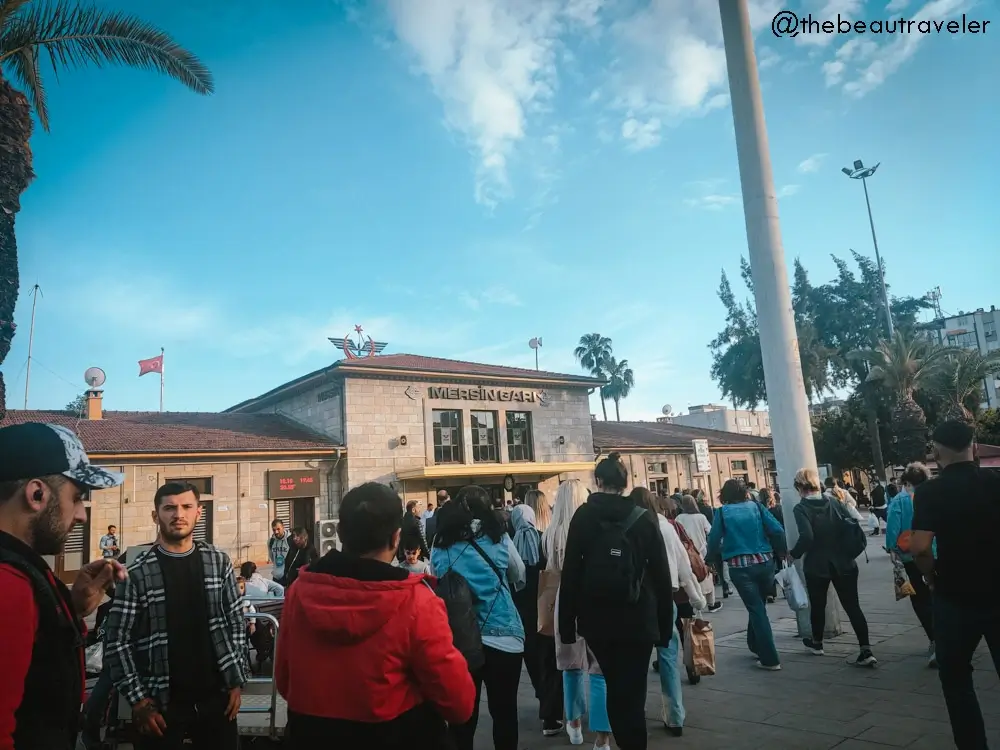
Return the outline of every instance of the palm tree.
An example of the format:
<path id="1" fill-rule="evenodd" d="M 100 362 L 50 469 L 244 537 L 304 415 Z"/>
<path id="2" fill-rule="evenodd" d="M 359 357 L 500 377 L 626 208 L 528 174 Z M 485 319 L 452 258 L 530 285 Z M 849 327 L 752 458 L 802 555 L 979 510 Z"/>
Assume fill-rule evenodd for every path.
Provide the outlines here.
<path id="1" fill-rule="evenodd" d="M 607 363 L 612 359 L 612 340 L 597 333 L 592 333 L 581 336 L 579 344 L 573 352 L 583 368 L 587 370 L 596 378 L 608 379 Z M 601 402 L 604 419 L 607 422 L 606 398 L 603 386 L 601 392 Z"/>
<path id="2" fill-rule="evenodd" d="M 29 142 L 33 130 L 32 109 L 44 131 L 49 132 L 49 116 L 40 62 L 43 51 L 55 70 L 91 65 L 98 67 L 112 64 L 157 71 L 173 78 L 199 94 L 210 94 L 214 89 L 211 73 L 195 56 L 181 47 L 164 32 L 130 15 L 89 7 L 76 6 L 68 0 L 45 3 L 35 0 L 0 0 L 0 210 L 0 365 L 9 353 L 15 329 L 13 318 L 19 283 L 14 215 L 20 210 L 19 198 L 34 176 Z M 5 415 L 5 391 L 3 377 L 0 372 L 0 419 Z M 13 87 L 8 79 L 11 74 L 24 92 Z"/>
<path id="3" fill-rule="evenodd" d="M 993 351 L 984 356 L 978 350 L 958 349 L 951 351 L 949 358 L 942 368 L 939 383 L 941 393 L 947 397 L 947 405 L 942 414 L 943 419 L 956 419 L 971 423 L 975 422 L 975 414 L 965 405 L 972 401 L 977 409 L 982 399 L 983 381 L 1000 373 L 1000 350 Z"/>
<path id="4" fill-rule="evenodd" d="M 904 462 L 925 460 L 927 451 L 927 432 L 926 415 L 914 399 L 914 393 L 932 382 L 951 350 L 940 346 L 929 339 L 897 329 L 891 341 L 882 340 L 875 349 L 854 351 L 848 357 L 868 362 L 870 366 L 868 380 L 882 384 L 895 400 L 891 412 L 891 421 L 896 444 L 896 452 Z"/>
<path id="5" fill-rule="evenodd" d="M 627 360 L 616 361 L 614 357 L 610 357 L 607 363 L 607 372 L 608 384 L 601 388 L 602 400 L 607 397 L 615 402 L 616 421 L 620 421 L 620 402 L 629 396 L 632 389 L 635 385 L 634 374 L 628 364 Z"/>

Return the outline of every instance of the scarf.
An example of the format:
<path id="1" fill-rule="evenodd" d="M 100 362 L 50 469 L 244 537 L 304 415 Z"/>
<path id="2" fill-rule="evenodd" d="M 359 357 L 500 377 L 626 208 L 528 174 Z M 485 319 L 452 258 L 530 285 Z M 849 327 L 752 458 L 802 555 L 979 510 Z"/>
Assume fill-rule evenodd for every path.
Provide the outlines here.
<path id="1" fill-rule="evenodd" d="M 535 516 L 533 511 L 528 505 L 517 505 L 511 515 L 512 522 L 515 532 L 513 540 L 516 548 L 526 567 L 536 566 L 540 564 L 540 557 L 541 535 L 535 527 Z"/>

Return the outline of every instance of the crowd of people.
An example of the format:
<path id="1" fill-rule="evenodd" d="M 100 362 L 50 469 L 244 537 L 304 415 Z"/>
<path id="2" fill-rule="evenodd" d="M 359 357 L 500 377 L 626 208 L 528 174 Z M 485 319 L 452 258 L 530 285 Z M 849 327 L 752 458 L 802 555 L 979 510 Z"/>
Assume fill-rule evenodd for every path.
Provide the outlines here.
<path id="1" fill-rule="evenodd" d="M 532 489 L 516 507 L 506 508 L 478 485 L 438 494 L 434 509 L 403 503 L 392 487 L 372 482 L 351 489 L 340 504 L 339 547 L 319 557 L 305 530 L 274 522 L 267 550 L 275 579 L 267 580 L 249 560 L 237 572 L 226 553 L 193 537 L 201 512 L 197 487 L 173 481 L 158 488 L 151 511 L 158 538 L 123 567 L 116 528 L 101 539 L 102 558 L 84 567 L 70 590 L 53 574 L 43 556 L 58 554 L 74 525 L 84 520 L 87 492 L 119 485 L 123 477 L 92 465 L 75 435 L 61 426 L 26 424 L 0 429 L 0 635 L 8 653 L 0 680 L 0 750 L 68 750 L 75 747 L 84 682 L 82 650 L 89 637 L 83 619 L 101 605 L 99 637 L 104 649 L 104 671 L 85 712 L 84 744 L 95 742 L 112 688 L 130 704 L 137 750 L 235 749 L 242 690 L 251 676 L 250 647 L 274 660 L 274 680 L 289 709 L 284 743 L 292 750 L 321 746 L 472 750 L 484 690 L 495 750 L 517 750 L 524 724 L 518 717 L 518 689 L 525 670 L 539 705 L 534 731 L 584 744 L 584 718 L 596 749 L 641 750 L 649 742 L 645 712 L 650 667 L 659 672 L 664 730 L 683 736 L 685 713 L 679 663 L 689 620 L 717 611 L 716 579 L 725 597 L 735 590 L 748 612 L 747 645 L 762 671 L 782 669 L 766 607 L 775 596 L 775 574 L 799 560 L 810 608 L 809 652 L 822 657 L 826 599 L 832 585 L 858 637 L 857 667 L 877 665 L 859 599 L 857 558 L 868 544 L 853 495 L 807 468 L 795 473 L 793 519 L 784 519 L 774 493 L 734 479 L 724 483 L 715 509 L 695 490 L 663 496 L 630 485 L 628 471 L 616 453 L 596 463 L 594 493 L 577 479 L 562 482 L 552 498 Z M 921 464 L 908 465 L 885 504 L 886 549 L 910 581 L 912 606 L 929 639 L 929 662 L 937 667 L 958 750 L 986 749 L 986 731 L 972 681 L 972 654 L 985 636 L 1000 674 L 1000 592 L 992 578 L 980 578 L 993 529 L 1000 523 L 1000 476 L 975 464 L 971 427 L 947 421 L 933 434 L 937 479 Z M 270 596 L 284 601 L 280 637 L 273 653 L 266 644 L 267 625 L 250 604 Z M 787 548 L 785 522 L 795 522 L 797 542 Z"/>

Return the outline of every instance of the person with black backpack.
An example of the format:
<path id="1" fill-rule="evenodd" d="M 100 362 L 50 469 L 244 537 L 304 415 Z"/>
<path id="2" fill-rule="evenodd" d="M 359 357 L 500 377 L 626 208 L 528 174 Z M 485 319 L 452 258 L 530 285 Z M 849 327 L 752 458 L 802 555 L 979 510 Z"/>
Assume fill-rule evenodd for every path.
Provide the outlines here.
<path id="1" fill-rule="evenodd" d="M 472 750 L 479 714 L 481 692 L 485 684 L 489 710 L 493 723 L 494 750 L 518 750 L 518 693 L 525 639 L 524 627 L 512 597 L 512 590 L 522 590 L 526 581 L 525 566 L 511 538 L 505 531 L 498 514 L 493 511 L 489 493 L 482 487 L 471 485 L 461 489 L 454 500 L 436 512 L 437 528 L 431 552 L 432 570 L 438 578 L 438 594 L 445 602 L 456 646 L 466 657 L 476 690 L 475 708 L 469 722 L 451 725 L 450 731 L 458 750 Z"/>
<path id="2" fill-rule="evenodd" d="M 630 475 L 616 452 L 596 464 L 595 476 L 599 491 L 591 494 L 585 504 L 574 514 L 568 530 L 558 603 L 559 636 L 563 644 L 573 644 L 579 631 L 599 663 L 607 684 L 607 713 L 615 739 L 622 750 L 644 750 L 647 746 L 645 711 L 648 669 L 654 645 L 673 634 L 672 606 L 659 607 L 659 602 L 672 602 L 672 578 L 666 550 L 655 514 L 623 496 Z"/>
<path id="3" fill-rule="evenodd" d="M 866 533 L 844 504 L 829 495 L 823 495 L 818 473 L 811 469 L 800 469 L 795 475 L 793 486 L 802 499 L 794 508 L 793 512 L 799 535 L 798 540 L 789 555 L 795 559 L 804 558 L 803 569 L 809 601 L 812 637 L 802 640 L 809 653 L 824 656 L 823 639 L 826 603 L 829 588 L 832 584 L 849 619 L 859 643 L 860 653 L 850 663 L 863 667 L 874 667 L 878 664 L 870 646 L 868 624 L 860 606 L 858 588 L 859 571 L 856 559 L 864 550 L 867 542 Z"/>

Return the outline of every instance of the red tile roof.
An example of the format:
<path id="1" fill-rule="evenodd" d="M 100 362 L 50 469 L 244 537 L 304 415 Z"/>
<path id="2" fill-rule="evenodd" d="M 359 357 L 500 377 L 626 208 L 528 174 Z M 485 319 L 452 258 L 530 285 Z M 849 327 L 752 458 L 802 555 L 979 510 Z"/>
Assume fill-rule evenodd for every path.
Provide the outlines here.
<path id="1" fill-rule="evenodd" d="M 278 414 L 240 414 L 188 412 L 131 412 L 105 411 L 101 420 L 85 420 L 64 411 L 9 410 L 0 427 L 25 422 L 44 422 L 62 425 L 76 431 L 88 453 L 167 453 L 214 452 L 322 450 L 335 448 L 339 444 Z"/>
<path id="2" fill-rule="evenodd" d="M 657 422 L 607 422 L 594 420 L 592 424 L 595 448 L 595 452 L 605 452 L 616 449 L 651 449 L 655 448 L 692 450 L 692 439 L 707 439 L 711 448 L 748 448 L 762 450 L 773 450 L 773 443 L 771 439 L 728 432 Z"/>
<path id="3" fill-rule="evenodd" d="M 459 378 L 509 378 L 530 379 L 542 384 L 549 382 L 568 383 L 582 387 L 597 387 L 605 382 L 588 375 L 559 373 L 522 368 L 486 364 L 400 353 L 353 359 L 341 359 L 328 366 L 312 372 L 277 387 L 259 396 L 246 400 L 228 408 L 225 412 L 236 412 L 250 408 L 259 408 L 261 404 L 273 399 L 281 394 L 293 393 L 318 380 L 337 374 L 363 373 L 367 370 L 384 370 L 404 373 L 415 372 Z"/>
<path id="4" fill-rule="evenodd" d="M 603 382 L 588 375 L 568 374 L 514 367 L 476 363 L 464 361 L 400 353 L 353 359 L 340 360 L 333 365 L 336 369 L 372 368 L 410 370 L 433 373 L 481 376 L 512 377 L 523 377 L 541 380 L 566 380 L 577 381 L 582 384 L 593 385 Z"/>

